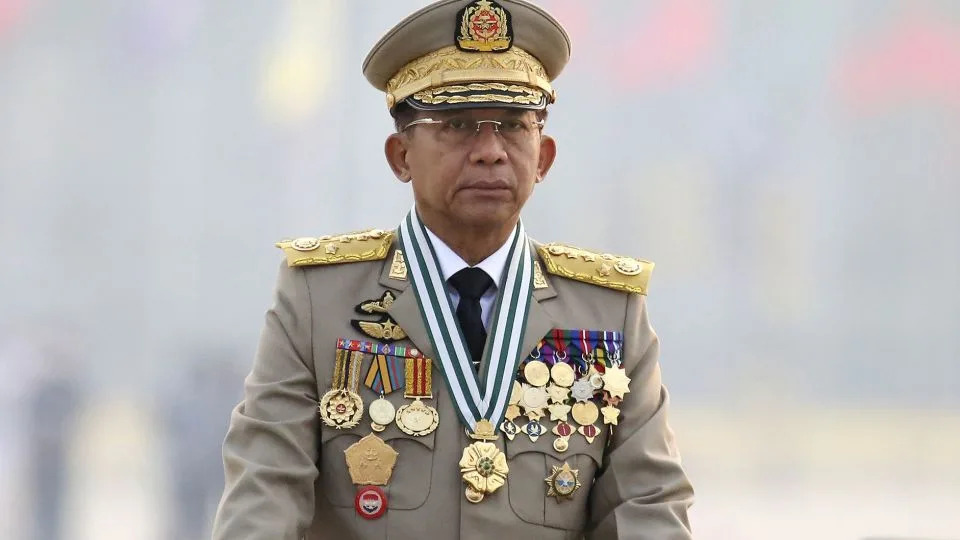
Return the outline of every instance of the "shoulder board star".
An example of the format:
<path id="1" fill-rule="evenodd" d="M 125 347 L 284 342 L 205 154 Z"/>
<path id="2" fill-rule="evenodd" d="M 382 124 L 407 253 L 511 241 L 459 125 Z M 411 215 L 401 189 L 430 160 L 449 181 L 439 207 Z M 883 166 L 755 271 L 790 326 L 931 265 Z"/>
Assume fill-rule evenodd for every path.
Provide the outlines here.
<path id="1" fill-rule="evenodd" d="M 302 237 L 291 240 L 283 240 L 275 244 L 285 252 L 289 266 L 303 266 L 322 265 L 380 260 L 386 257 L 395 236 L 395 232 L 376 229 L 332 236 L 310 237 Z"/>
<path id="2" fill-rule="evenodd" d="M 652 262 L 634 258 L 594 252 L 563 244 L 552 243 L 538 246 L 538 252 L 543 261 L 547 271 L 551 274 L 622 291 L 646 294 L 649 280 L 654 266 Z"/>

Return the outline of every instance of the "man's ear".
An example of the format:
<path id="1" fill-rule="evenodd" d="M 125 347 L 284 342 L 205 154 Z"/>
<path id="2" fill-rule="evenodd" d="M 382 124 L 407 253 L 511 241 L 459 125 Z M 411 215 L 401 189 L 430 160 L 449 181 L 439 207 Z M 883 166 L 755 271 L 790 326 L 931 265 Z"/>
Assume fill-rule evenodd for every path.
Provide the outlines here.
<path id="1" fill-rule="evenodd" d="M 555 159 L 557 151 L 556 141 L 551 137 L 547 135 L 541 135 L 539 158 L 537 169 L 537 178 L 536 182 L 539 183 L 543 181 L 547 173 L 551 167 Z"/>
<path id="2" fill-rule="evenodd" d="M 387 162 L 397 178 L 402 182 L 407 183 L 413 178 L 407 163 L 407 156 L 409 140 L 404 134 L 398 133 L 393 133 L 386 139 L 384 149 Z"/>

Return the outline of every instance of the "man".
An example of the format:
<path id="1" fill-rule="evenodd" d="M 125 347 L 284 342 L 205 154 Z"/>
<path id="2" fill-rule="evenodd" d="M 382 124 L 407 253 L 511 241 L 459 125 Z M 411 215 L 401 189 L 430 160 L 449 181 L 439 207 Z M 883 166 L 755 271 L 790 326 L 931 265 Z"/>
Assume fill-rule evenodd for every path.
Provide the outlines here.
<path id="1" fill-rule="evenodd" d="M 666 540 L 691 538 L 686 514 L 693 497 L 666 421 L 667 396 L 661 385 L 657 339 L 648 322 L 644 298 L 652 263 L 554 244 L 538 245 L 526 237 L 520 217 L 522 206 L 553 164 L 557 144 L 542 131 L 547 105 L 556 99 L 551 83 L 569 58 L 569 39 L 559 23 L 541 9 L 521 0 L 443 0 L 418 11 L 394 27 L 372 50 L 363 65 L 366 78 L 385 93 L 398 130 L 386 139 L 385 156 L 399 180 L 412 184 L 415 206 L 396 231 L 375 231 L 280 242 L 286 257 L 243 401 L 234 412 L 223 450 L 227 482 L 213 531 L 216 539 L 339 538 L 632 538 Z"/>

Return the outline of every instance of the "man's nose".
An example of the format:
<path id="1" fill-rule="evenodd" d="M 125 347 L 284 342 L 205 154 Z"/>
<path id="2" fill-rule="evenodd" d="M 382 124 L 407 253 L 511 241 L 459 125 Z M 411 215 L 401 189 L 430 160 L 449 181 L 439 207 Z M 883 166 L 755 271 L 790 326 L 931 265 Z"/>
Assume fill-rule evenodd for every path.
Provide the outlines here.
<path id="1" fill-rule="evenodd" d="M 471 160 L 477 163 L 491 164 L 500 163 L 507 159 L 503 138 L 500 136 L 497 121 L 485 120 L 477 121 L 477 131 L 472 139 Z"/>

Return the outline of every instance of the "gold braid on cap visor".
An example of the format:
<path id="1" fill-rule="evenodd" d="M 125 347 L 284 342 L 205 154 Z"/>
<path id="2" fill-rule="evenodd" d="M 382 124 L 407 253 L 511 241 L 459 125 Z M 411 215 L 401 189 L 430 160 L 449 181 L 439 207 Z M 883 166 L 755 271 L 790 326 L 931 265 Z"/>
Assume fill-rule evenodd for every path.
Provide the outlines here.
<path id="1" fill-rule="evenodd" d="M 457 99 L 452 96 L 438 95 L 475 90 L 469 83 L 487 85 L 489 90 L 505 90 L 519 93 L 509 101 L 521 104 L 537 103 L 540 99 L 541 92 L 547 96 L 549 103 L 555 102 L 556 96 L 543 65 L 533 56 L 516 46 L 505 52 L 464 52 L 453 46 L 448 46 L 411 61 L 399 70 L 387 83 L 387 104 L 389 108 L 415 94 L 415 98 L 425 103 L 457 103 Z M 505 96 L 491 96 L 490 101 L 505 102 Z M 483 96 L 470 97 L 469 102 L 480 102 Z"/>

